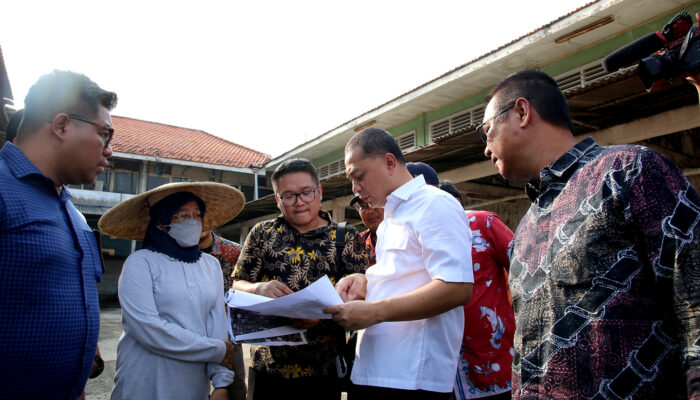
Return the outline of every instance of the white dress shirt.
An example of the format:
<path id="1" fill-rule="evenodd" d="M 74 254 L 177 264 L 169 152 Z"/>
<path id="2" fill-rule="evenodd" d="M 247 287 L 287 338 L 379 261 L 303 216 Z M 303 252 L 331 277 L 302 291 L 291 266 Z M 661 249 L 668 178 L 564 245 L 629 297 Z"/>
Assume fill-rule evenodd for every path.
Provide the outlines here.
<path id="1" fill-rule="evenodd" d="M 233 381 L 233 372 L 218 364 L 227 352 L 222 339 L 227 339 L 227 321 L 224 308 L 223 279 L 219 262 L 211 255 L 203 253 L 196 263 L 185 263 L 163 254 L 144 249 L 134 253 L 127 258 L 120 277 L 118 289 L 122 313 L 123 332 L 117 347 L 117 369 L 111 399 L 208 399 L 210 384 L 216 387 L 226 387 Z"/>
<path id="2" fill-rule="evenodd" d="M 421 174 L 388 195 L 384 213 L 384 220 L 377 229 L 376 264 L 367 270 L 367 301 L 375 301 L 397 296 L 413 291 L 436 279 L 448 282 L 474 282 L 471 258 L 471 233 L 464 217 L 464 211 L 450 194 L 426 184 Z M 412 321 L 379 323 L 360 332 L 356 358 L 351 377 L 354 384 L 413 390 L 424 390 L 438 392 L 450 392 L 453 387 L 458 355 L 463 335 L 464 320 L 462 306 L 426 319 Z"/>

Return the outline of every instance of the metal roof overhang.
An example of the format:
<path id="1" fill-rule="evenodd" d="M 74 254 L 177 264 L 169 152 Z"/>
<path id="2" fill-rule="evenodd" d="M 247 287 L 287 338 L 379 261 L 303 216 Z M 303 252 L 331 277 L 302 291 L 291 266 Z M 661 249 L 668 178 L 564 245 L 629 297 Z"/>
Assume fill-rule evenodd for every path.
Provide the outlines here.
<path id="1" fill-rule="evenodd" d="M 553 38 L 612 12 L 620 26 L 603 28 L 589 33 L 598 35 L 600 40 L 610 35 L 609 28 L 620 34 L 624 26 L 631 26 L 630 20 L 638 21 L 668 12 L 681 2 L 644 1 L 635 3 L 637 11 L 620 8 L 631 1 L 602 1 L 588 6 L 548 27 L 545 33 L 535 32 L 536 40 L 528 36 L 477 61 L 445 75 L 330 132 L 300 146 L 271 161 L 265 167 L 270 168 L 289 157 L 302 157 L 311 153 L 320 154 L 341 148 L 354 132 L 352 128 L 377 119 L 376 127 L 391 126 L 405 121 L 411 112 L 424 112 L 445 104 L 448 97 L 458 98 L 490 87 L 507 74 L 520 69 L 525 62 L 515 61 L 523 57 L 534 59 L 545 54 L 555 58 L 551 53 L 562 54 L 553 43 Z M 697 103 L 698 95 L 691 85 L 679 81 L 652 93 L 646 92 L 633 67 L 589 82 L 583 85 L 565 91 L 575 125 L 575 135 L 586 135 L 596 131 Z M 476 125 L 470 125 L 421 148 L 405 153 L 406 161 L 422 161 L 432 165 L 440 174 L 461 167 L 486 162 L 482 144 L 475 133 Z M 466 182 L 458 182 L 457 186 L 465 196 L 465 206 L 482 205 L 490 200 L 524 196 L 523 182 L 505 181 L 494 168 L 490 173 L 483 174 Z M 643 143 L 656 149 L 673 153 L 678 156 L 676 161 L 682 169 L 700 168 L 700 158 L 689 156 L 672 143 L 678 139 L 654 138 Z M 273 194 L 256 201 L 248 202 L 243 210 L 231 223 L 246 221 L 278 212 Z M 343 173 L 322 181 L 324 201 L 351 195 L 351 185 Z M 692 147 L 700 148 L 700 128 L 694 128 L 688 136 Z M 468 92 L 465 87 L 466 80 L 479 87 Z M 568 54 L 584 46 L 570 43 Z M 354 210 L 349 210 L 350 216 L 356 218 Z M 526 50 L 528 54 L 516 55 Z M 665 141 L 661 147 L 659 140 Z"/>
<path id="2" fill-rule="evenodd" d="M 538 68 L 568 56 L 607 39 L 616 36 L 659 16 L 691 3 L 684 0 L 600 0 L 591 3 L 563 17 L 447 73 L 349 121 L 271 160 L 264 166 L 271 171 L 286 159 L 299 157 L 312 158 L 332 152 L 343 147 L 354 133 L 354 129 L 375 121 L 374 126 L 387 129 L 456 101 L 490 88 L 508 74 L 527 68 Z M 613 22 L 562 43 L 554 43 L 555 38 L 580 28 L 608 15 L 614 15 Z"/>
<path id="3" fill-rule="evenodd" d="M 575 122 L 575 132 L 577 136 L 591 134 L 600 130 L 698 103 L 698 95 L 692 86 L 684 82 L 668 85 L 653 93 L 647 93 L 636 74 L 636 67 L 590 82 L 583 86 L 564 91 L 568 101 L 572 118 Z M 419 161 L 429 163 L 439 174 L 465 166 L 484 162 L 483 145 L 475 132 L 476 125 L 470 125 L 421 148 L 405 153 L 406 162 Z M 465 203 L 467 207 L 497 198 L 510 196 L 523 197 L 523 182 L 506 181 L 494 170 L 467 182 L 458 182 L 457 186 L 466 195 Z M 272 194 L 256 201 L 248 202 L 243 210 L 232 222 L 240 222 L 279 212 Z M 351 195 L 351 183 L 342 173 L 322 181 L 324 201 Z M 659 146 L 652 139 L 643 143 L 661 151 L 677 155 L 676 163 L 683 169 L 700 167 L 700 158 L 683 154 L 683 149 L 673 144 L 674 138 Z M 690 131 L 691 148 L 700 148 L 700 127 Z"/>

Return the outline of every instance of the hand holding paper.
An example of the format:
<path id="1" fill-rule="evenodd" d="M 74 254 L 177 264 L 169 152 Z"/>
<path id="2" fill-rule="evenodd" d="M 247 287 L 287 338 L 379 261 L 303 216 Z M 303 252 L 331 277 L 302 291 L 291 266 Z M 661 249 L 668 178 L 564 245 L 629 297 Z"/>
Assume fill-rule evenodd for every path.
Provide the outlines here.
<path id="1" fill-rule="evenodd" d="M 342 304 L 343 302 L 327 276 L 324 276 L 317 281 L 300 291 L 274 299 L 242 291 L 230 291 L 227 297 L 227 304 L 231 307 L 242 309 L 263 315 L 272 315 L 292 318 L 311 319 L 331 319 L 330 315 L 323 313 L 323 309 L 328 306 Z"/>
<path id="2" fill-rule="evenodd" d="M 226 302 L 229 307 L 231 315 L 231 337 L 237 341 L 270 345 L 294 345 L 307 343 L 303 336 L 303 331 L 316 325 L 320 319 L 330 319 L 331 315 L 323 313 L 323 308 L 330 305 L 342 304 L 342 300 L 328 278 L 325 276 L 299 292 L 293 292 L 280 282 L 259 286 L 270 290 L 263 291 L 273 298 L 238 290 L 230 290 L 226 296 Z M 284 289 L 288 290 L 292 294 L 283 295 Z M 274 298 L 275 294 L 282 296 Z"/>

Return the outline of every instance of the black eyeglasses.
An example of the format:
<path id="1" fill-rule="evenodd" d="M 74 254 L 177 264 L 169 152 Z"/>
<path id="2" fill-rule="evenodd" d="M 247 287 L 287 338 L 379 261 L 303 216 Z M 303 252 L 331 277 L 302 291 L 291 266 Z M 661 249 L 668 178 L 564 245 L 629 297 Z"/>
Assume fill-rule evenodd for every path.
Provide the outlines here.
<path id="1" fill-rule="evenodd" d="M 484 126 L 492 121 L 497 117 L 505 113 L 515 106 L 516 102 L 517 101 L 513 101 L 513 102 L 490 118 L 477 126 L 476 131 L 479 137 L 486 146 L 488 137 L 487 132 L 490 128 L 490 125 L 484 130 Z"/>
<path id="2" fill-rule="evenodd" d="M 315 193 L 318 188 L 308 190 L 298 193 L 294 193 L 282 195 L 278 195 L 282 202 L 284 206 L 290 207 L 296 204 L 297 198 L 301 198 L 302 202 L 309 203 L 313 201 L 315 197 Z"/>
<path id="3" fill-rule="evenodd" d="M 107 148 L 111 140 L 115 130 L 111 127 L 102 125 L 84 118 L 77 116 L 73 115 L 69 115 L 69 118 L 88 123 L 98 127 L 107 131 L 109 133 L 106 133 L 101 130 L 97 133 L 101 136 L 100 137 L 103 144 L 103 148 Z"/>

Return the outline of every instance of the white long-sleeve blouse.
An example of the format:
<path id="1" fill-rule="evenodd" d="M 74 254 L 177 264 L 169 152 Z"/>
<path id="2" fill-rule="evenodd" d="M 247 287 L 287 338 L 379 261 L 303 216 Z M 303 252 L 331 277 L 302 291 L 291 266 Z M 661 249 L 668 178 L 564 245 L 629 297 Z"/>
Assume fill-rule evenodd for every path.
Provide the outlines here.
<path id="1" fill-rule="evenodd" d="M 219 262 L 213 257 L 204 253 L 196 263 L 186 263 L 163 254 L 147 250 L 139 250 L 126 259 L 118 284 L 123 330 L 117 349 L 117 370 L 111 399 L 207 399 L 210 389 L 210 382 L 215 387 L 225 387 L 233 381 L 233 372 L 219 364 L 225 354 L 226 349 L 223 340 L 227 338 L 226 319 L 224 307 L 223 280 Z"/>

